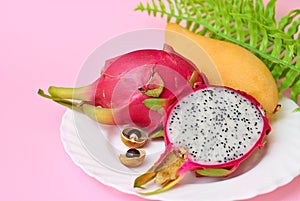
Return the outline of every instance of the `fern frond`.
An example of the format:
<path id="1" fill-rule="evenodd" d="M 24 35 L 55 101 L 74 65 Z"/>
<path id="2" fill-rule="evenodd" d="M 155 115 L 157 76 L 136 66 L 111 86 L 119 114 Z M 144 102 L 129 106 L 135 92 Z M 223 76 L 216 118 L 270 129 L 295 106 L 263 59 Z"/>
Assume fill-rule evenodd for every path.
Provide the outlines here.
<path id="1" fill-rule="evenodd" d="M 265 6 L 262 0 L 167 0 L 152 0 L 152 4 L 148 3 L 144 4 L 140 3 L 135 10 L 143 11 L 147 11 L 149 15 L 160 13 L 162 17 L 166 17 L 168 22 L 172 21 L 185 27 L 191 31 L 198 34 L 204 35 L 221 40 L 225 40 L 239 45 L 247 49 L 252 52 L 262 60 L 269 68 L 279 86 L 279 92 L 283 91 L 287 89 L 291 89 L 290 98 L 297 102 L 299 98 L 300 90 L 300 58 L 300 36 L 299 32 L 300 22 L 300 9 L 296 9 L 291 11 L 276 22 L 276 0 L 270 0 Z"/>

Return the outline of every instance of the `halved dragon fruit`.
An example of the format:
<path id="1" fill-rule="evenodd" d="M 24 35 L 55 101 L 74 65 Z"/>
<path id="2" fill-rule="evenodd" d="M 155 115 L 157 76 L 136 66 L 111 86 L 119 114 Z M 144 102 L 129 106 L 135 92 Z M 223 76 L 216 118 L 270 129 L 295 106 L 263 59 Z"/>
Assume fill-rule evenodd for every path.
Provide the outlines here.
<path id="1" fill-rule="evenodd" d="M 259 103 L 252 97 L 246 93 L 225 87 L 217 86 L 203 86 L 183 98 L 179 101 L 169 110 L 165 126 L 165 143 L 166 149 L 159 159 L 147 172 L 135 179 L 134 187 L 144 188 L 142 186 L 155 178 L 155 182 L 163 186 L 157 190 L 149 192 L 139 192 L 147 195 L 162 192 L 172 187 L 182 179 L 188 170 L 194 170 L 198 175 L 211 176 L 226 176 L 232 173 L 239 165 L 243 161 L 257 148 L 262 148 L 264 143 L 264 137 L 271 129 L 267 119 L 264 114 Z"/>

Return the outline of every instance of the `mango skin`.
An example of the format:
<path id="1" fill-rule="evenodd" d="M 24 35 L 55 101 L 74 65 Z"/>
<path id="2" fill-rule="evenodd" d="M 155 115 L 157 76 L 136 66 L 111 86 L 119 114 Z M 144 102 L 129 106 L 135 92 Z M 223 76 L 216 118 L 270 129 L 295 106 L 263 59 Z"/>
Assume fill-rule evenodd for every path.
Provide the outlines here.
<path id="1" fill-rule="evenodd" d="M 177 24 L 172 23 L 168 23 L 166 27 L 165 38 L 165 42 L 169 45 L 173 47 L 175 51 L 192 61 L 207 77 L 209 84 L 226 86 L 243 91 L 253 96 L 262 106 L 266 113 L 266 116 L 269 118 L 273 115 L 278 103 L 279 98 L 277 85 L 271 73 L 265 64 L 261 60 L 248 50 L 238 45 L 228 42 L 210 38 L 191 32 Z"/>

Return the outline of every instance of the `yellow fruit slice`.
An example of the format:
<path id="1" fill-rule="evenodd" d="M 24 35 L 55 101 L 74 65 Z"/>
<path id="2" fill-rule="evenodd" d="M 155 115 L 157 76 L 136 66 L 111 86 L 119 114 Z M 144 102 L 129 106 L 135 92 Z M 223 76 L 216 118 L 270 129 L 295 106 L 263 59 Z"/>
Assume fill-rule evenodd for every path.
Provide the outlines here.
<path id="1" fill-rule="evenodd" d="M 271 73 L 262 61 L 249 51 L 235 44 L 210 38 L 193 33 L 184 28 L 179 25 L 172 23 L 168 23 L 166 27 L 165 38 L 165 42 L 174 48 L 175 51 L 192 61 L 207 77 L 209 84 L 226 86 L 243 91 L 251 95 L 259 101 L 265 111 L 267 116 L 271 117 L 278 103 L 278 89 L 275 81 Z"/>

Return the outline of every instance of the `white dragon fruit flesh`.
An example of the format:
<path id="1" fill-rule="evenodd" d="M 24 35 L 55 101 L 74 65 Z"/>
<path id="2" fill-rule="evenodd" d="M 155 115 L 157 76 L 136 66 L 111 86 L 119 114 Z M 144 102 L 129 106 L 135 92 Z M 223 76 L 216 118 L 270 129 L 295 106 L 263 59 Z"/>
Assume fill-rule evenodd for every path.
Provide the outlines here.
<path id="1" fill-rule="evenodd" d="M 257 148 L 262 148 L 265 135 L 272 130 L 259 103 L 252 97 L 246 93 L 225 87 L 217 86 L 203 86 L 179 100 L 168 112 L 167 118 L 164 125 L 165 133 L 164 137 L 166 148 L 160 158 L 147 172 L 135 179 L 134 187 L 143 188 L 143 185 L 154 179 L 156 183 L 163 186 L 155 191 L 147 192 L 139 192 L 143 194 L 152 194 L 162 192 L 172 187 L 182 179 L 188 170 L 193 170 L 198 174 L 208 176 L 226 176 L 232 173 L 239 165 L 243 161 Z"/>

